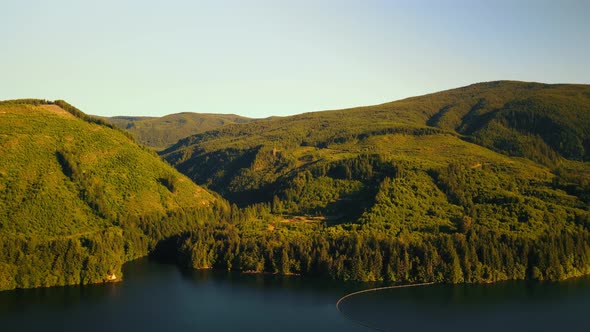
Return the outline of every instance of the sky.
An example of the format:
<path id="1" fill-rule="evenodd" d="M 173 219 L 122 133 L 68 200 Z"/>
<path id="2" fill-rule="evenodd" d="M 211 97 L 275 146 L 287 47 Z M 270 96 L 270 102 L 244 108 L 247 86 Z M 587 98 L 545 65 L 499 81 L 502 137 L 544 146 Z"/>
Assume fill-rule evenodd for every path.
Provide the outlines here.
<path id="1" fill-rule="evenodd" d="M 376 104 L 491 80 L 515 80 L 551 83 L 590 83 L 590 0 L 511 0 L 431 0 L 398 1 L 392 0 L 296 0 L 290 1 L 234 0 L 168 0 L 164 1 L 134 0 L 1 0 L 0 5 L 0 100 L 21 98 L 64 99 L 87 113 L 106 116 L 121 115 L 159 116 L 178 112 L 231 113 L 252 117 L 282 116 L 307 112 Z"/>

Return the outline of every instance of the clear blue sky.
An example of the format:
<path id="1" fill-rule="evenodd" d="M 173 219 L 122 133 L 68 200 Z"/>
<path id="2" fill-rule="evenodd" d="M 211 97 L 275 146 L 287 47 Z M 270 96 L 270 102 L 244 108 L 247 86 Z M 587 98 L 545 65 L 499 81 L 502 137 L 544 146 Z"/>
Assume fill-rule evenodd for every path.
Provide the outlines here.
<path id="1" fill-rule="evenodd" d="M 291 114 L 380 103 L 483 81 L 506 79 L 555 83 L 590 83 L 590 1 L 578 0 L 524 1 L 480 0 L 451 1 L 305 0 L 282 1 L 236 0 L 187 1 L 63 0 L 3 0 L 0 4 L 0 99 L 26 98 L 65 99 L 91 115 L 159 115 L 187 111 L 217 113 L 234 113 L 254 117 Z"/>

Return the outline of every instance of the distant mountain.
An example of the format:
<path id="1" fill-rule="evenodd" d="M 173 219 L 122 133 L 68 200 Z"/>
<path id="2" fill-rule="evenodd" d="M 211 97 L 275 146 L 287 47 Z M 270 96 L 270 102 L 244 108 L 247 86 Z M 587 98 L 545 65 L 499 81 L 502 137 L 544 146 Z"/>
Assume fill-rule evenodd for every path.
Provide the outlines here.
<path id="1" fill-rule="evenodd" d="M 161 153 L 164 158 L 197 183 L 216 191 L 229 200 L 255 211 L 268 209 L 276 217 L 253 233 L 252 226 L 242 226 L 241 239 L 226 237 L 223 248 L 240 247 L 236 259 L 247 270 L 328 275 L 337 279 L 382 280 L 397 282 L 439 281 L 452 282 L 487 282 L 510 279 L 561 279 L 590 273 L 590 85 L 555 85 L 521 82 L 502 81 L 484 83 L 374 106 L 310 113 L 226 126 L 186 138 Z M 191 266 L 233 266 L 214 258 L 225 256 L 217 241 L 195 234 L 192 238 L 195 247 L 185 251 Z"/>
<path id="2" fill-rule="evenodd" d="M 536 83 L 502 81 L 476 84 L 466 87 L 379 105 L 334 111 L 316 112 L 281 118 L 266 119 L 251 123 L 228 126 L 186 138 L 162 152 L 163 156 L 180 170 L 200 183 L 226 194 L 244 192 L 247 197 L 246 185 L 261 188 L 266 184 L 272 183 L 287 171 L 294 170 L 326 160 L 326 153 L 337 159 L 365 153 L 389 154 L 402 153 L 393 142 L 385 142 L 394 138 L 415 139 L 422 136 L 436 138 L 433 143 L 451 142 L 488 155 L 491 150 L 508 156 L 523 157 L 552 169 L 572 164 L 566 160 L 583 161 L 590 159 L 590 85 L 551 85 Z M 415 157 L 425 160 L 436 159 L 432 154 L 441 155 L 448 151 L 451 158 L 454 151 L 425 150 Z M 278 155 L 295 159 L 287 166 L 279 161 Z M 250 176 L 259 177 L 264 174 L 269 178 L 260 182 L 250 183 L 254 178 L 247 180 Z M 264 162 L 276 165 L 264 165 L 259 159 L 274 149 L 272 156 Z M 466 155 L 476 163 L 477 157 Z M 479 148 L 466 142 L 474 143 L 486 149 Z M 219 163 L 226 165 L 219 169 Z"/>
<path id="3" fill-rule="evenodd" d="M 250 122 L 256 120 L 232 114 L 217 114 L 195 113 L 184 112 L 186 113 L 171 114 L 161 117 L 131 117 L 125 116 L 105 117 L 104 120 L 117 126 L 131 133 L 139 143 L 158 149 L 162 149 L 167 148 L 181 139 L 198 133 L 219 128 L 220 127 L 229 124 Z"/>
<path id="4" fill-rule="evenodd" d="M 39 100 L 0 101 L 0 289 L 98 282 L 121 277 L 120 270 L 122 262 L 147 254 L 162 235 L 184 227 L 183 223 L 162 218 L 202 210 L 209 210 L 216 200 L 212 194 L 196 185 L 148 150 L 139 146 L 121 131 L 112 128 L 101 120 L 86 115 L 63 101 L 51 102 Z"/>

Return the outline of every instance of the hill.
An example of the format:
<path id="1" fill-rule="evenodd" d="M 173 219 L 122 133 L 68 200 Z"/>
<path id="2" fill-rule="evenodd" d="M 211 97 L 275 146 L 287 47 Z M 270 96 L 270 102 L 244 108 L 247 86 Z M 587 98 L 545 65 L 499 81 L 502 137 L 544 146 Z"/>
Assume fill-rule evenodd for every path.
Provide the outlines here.
<path id="1" fill-rule="evenodd" d="M 481 155 L 505 158 L 493 152 L 506 156 L 527 158 L 547 170 L 575 168 L 588 158 L 586 150 L 590 143 L 590 86 L 576 85 L 551 85 L 507 81 L 477 84 L 462 88 L 380 105 L 342 110 L 307 113 L 290 117 L 267 119 L 248 124 L 232 125 L 186 138 L 160 154 L 170 162 L 197 182 L 208 186 L 230 197 L 243 191 L 239 181 L 247 176 L 263 177 L 259 185 L 271 183 L 282 174 L 314 164 L 366 154 L 389 155 L 396 152 L 401 159 L 407 159 L 408 148 L 400 150 L 394 138 L 406 143 L 410 140 L 421 145 L 410 144 L 410 148 L 416 148 L 414 161 L 433 165 L 434 158 L 440 160 L 439 165 L 448 164 L 460 150 L 448 148 L 448 144 L 463 147 L 463 156 L 471 163 L 482 163 Z M 440 158 L 430 155 L 438 150 L 447 152 L 447 156 Z"/>
<path id="2" fill-rule="evenodd" d="M 0 103 L 0 275 L 0 289 L 108 281 L 119 276 L 121 263 L 151 252 L 194 268 L 218 268 L 243 271 L 326 276 L 337 279 L 401 283 L 424 282 L 490 282 L 513 279 L 558 280 L 590 273 L 590 165 L 588 161 L 590 85 L 550 85 L 520 82 L 490 82 L 374 106 L 312 113 L 227 125 L 188 137 L 161 152 L 161 156 L 199 184 L 216 191 L 235 205 L 197 186 L 163 162 L 150 149 L 137 146 L 126 133 L 100 119 L 88 116 L 63 101 L 24 100 Z"/>
<path id="3" fill-rule="evenodd" d="M 108 117 L 102 118 L 107 122 L 127 131 L 140 143 L 159 150 L 169 147 L 181 139 L 202 132 L 215 129 L 228 124 L 251 122 L 255 120 L 248 118 L 231 114 L 217 114 L 195 113 L 186 112 L 184 113 L 172 114 L 161 117 L 134 117 L 124 116 Z"/>
<path id="4" fill-rule="evenodd" d="M 126 134 L 109 126 L 101 120 L 86 115 L 63 101 L 18 100 L 0 102 L 0 213 L 0 289 L 98 282 L 121 277 L 120 267 L 123 262 L 147 254 L 161 237 L 189 226 L 177 217 L 186 214 L 203 216 L 215 205 L 216 198 L 161 160 L 152 152 L 135 144 Z"/>
<path id="5" fill-rule="evenodd" d="M 194 248 L 209 248 L 207 238 L 197 234 L 185 246 L 188 261 L 194 266 L 215 264 L 230 267 L 240 263 L 241 269 L 280 272 L 328 274 L 335 278 L 365 280 L 475 282 L 530 278 L 539 279 L 559 279 L 587 273 L 590 266 L 590 249 L 588 240 L 590 189 L 589 143 L 590 139 L 590 85 L 551 85 L 536 83 L 502 81 L 477 84 L 466 87 L 374 106 L 311 113 L 227 126 L 186 138 L 161 153 L 164 158 L 197 183 L 216 191 L 238 205 L 267 209 L 271 215 L 254 232 L 251 225 L 238 225 L 235 234 L 228 238 L 227 246 L 238 246 L 235 260 L 221 263 L 196 253 Z M 234 237 L 241 237 L 239 246 Z"/>

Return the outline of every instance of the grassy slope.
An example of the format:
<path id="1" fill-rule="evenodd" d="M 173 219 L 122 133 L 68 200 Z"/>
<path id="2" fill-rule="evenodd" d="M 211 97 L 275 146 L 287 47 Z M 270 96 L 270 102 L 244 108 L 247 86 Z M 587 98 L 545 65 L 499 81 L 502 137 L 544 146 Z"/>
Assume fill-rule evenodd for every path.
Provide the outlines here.
<path id="1" fill-rule="evenodd" d="M 205 207 L 215 200 L 213 196 L 161 160 L 152 152 L 137 145 L 121 132 L 98 124 L 90 123 L 72 115 L 56 105 L 42 105 L 2 103 L 0 107 L 0 212 L 0 249 L 4 248 L 1 257 L 10 261 L 0 262 L 0 288 L 24 287 L 99 281 L 104 280 L 107 270 L 119 272 L 121 262 L 146 253 L 144 248 L 139 248 L 134 253 L 123 234 L 131 229 L 121 226 L 122 222 L 137 220 L 134 224 L 146 216 L 161 215 L 180 210 Z M 51 252 L 56 244 L 64 244 L 92 262 L 93 257 L 114 261 L 101 275 L 91 275 L 77 270 L 65 279 L 57 273 L 52 276 L 45 264 L 58 258 L 62 252 L 57 252 L 54 258 L 40 257 Z M 108 247 L 103 251 L 93 252 L 102 242 Z M 21 279 L 25 276 L 38 275 L 38 280 Z M 85 247 L 89 243 L 96 243 L 92 250 Z M 83 264 L 79 263 L 74 269 L 81 269 Z M 105 265 L 97 262 L 97 270 Z M 28 262 L 38 260 L 37 266 Z M 23 244 L 22 250 L 14 247 Z M 24 267 L 33 269 L 25 272 Z"/>
<path id="2" fill-rule="evenodd" d="M 134 117 L 120 116 L 103 118 L 108 122 L 128 131 L 136 138 L 138 142 L 156 149 L 163 149 L 168 147 L 175 143 L 181 139 L 202 132 L 215 129 L 228 124 L 243 123 L 253 121 L 253 119 L 231 114 L 217 114 L 195 113 L 186 112 L 184 113 L 172 114 L 161 117 Z"/>

